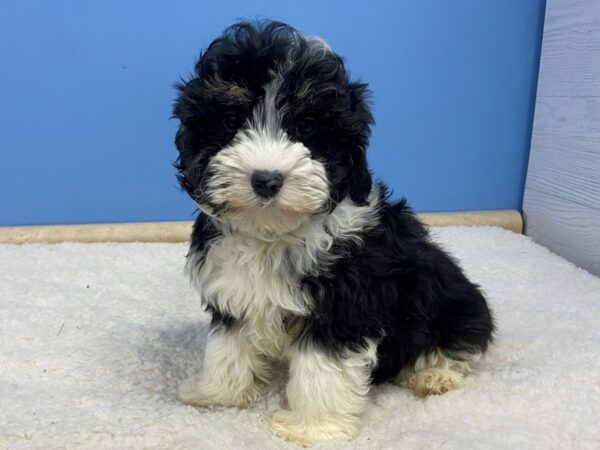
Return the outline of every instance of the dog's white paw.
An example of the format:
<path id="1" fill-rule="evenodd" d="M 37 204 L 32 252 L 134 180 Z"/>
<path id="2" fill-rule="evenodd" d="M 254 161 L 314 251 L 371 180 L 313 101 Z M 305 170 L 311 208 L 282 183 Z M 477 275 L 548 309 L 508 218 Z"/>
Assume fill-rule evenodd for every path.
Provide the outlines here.
<path id="1" fill-rule="evenodd" d="M 201 377 L 197 376 L 193 376 L 181 382 L 178 388 L 178 399 L 184 403 L 196 406 L 204 407 L 209 406 L 214 404 L 214 401 L 209 393 L 207 388 L 202 381 Z"/>
<path id="2" fill-rule="evenodd" d="M 288 441 L 294 442 L 306 447 L 311 446 L 324 441 L 335 440 L 351 440 L 359 433 L 354 419 L 349 421 L 342 418 L 338 420 L 331 418 L 320 420 L 313 419 L 307 420 L 294 411 L 280 410 L 273 415 L 272 422 L 272 431 L 279 437 Z"/>
<path id="3" fill-rule="evenodd" d="M 456 371 L 446 368 L 430 368 L 416 372 L 406 381 L 405 386 L 411 389 L 418 396 L 422 398 L 431 395 L 440 395 L 459 387 L 463 379 L 463 375 Z"/>
<path id="4" fill-rule="evenodd" d="M 185 380 L 179 385 L 177 398 L 184 403 L 200 407 L 207 407 L 215 405 L 230 407 L 246 408 L 255 399 L 256 395 L 254 392 L 249 392 L 242 395 L 235 395 L 229 392 L 222 386 L 205 381 L 201 375 L 196 375 Z"/>

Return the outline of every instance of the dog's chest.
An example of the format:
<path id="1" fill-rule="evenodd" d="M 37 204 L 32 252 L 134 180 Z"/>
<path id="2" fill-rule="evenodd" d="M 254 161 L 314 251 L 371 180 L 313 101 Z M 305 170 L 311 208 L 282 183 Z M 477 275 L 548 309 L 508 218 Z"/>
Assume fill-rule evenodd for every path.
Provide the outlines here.
<path id="1" fill-rule="evenodd" d="M 307 306 L 299 284 L 301 274 L 291 268 L 289 261 L 290 252 L 295 251 L 287 244 L 282 242 L 266 243 L 250 237 L 226 235 L 212 242 L 207 252 L 191 269 L 190 273 L 192 280 L 201 293 L 203 301 L 216 307 L 222 312 L 242 320 L 251 330 L 252 337 L 261 347 L 272 345 L 279 346 L 284 344 L 273 342 L 287 340 L 284 323 L 286 317 L 306 315 Z"/>

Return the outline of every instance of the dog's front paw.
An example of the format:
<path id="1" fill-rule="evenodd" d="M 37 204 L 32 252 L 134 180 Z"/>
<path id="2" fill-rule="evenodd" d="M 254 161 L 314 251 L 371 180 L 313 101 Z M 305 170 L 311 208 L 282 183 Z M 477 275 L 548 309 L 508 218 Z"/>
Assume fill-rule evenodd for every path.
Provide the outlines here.
<path id="1" fill-rule="evenodd" d="M 209 394 L 204 384 L 199 376 L 193 376 L 181 382 L 178 388 L 178 399 L 184 403 L 196 406 L 205 407 L 215 403 Z"/>
<path id="2" fill-rule="evenodd" d="M 223 386 L 214 383 L 208 382 L 200 375 L 196 375 L 185 380 L 179 385 L 178 392 L 178 397 L 181 402 L 195 406 L 206 407 L 217 405 L 242 408 L 247 407 L 257 396 L 255 392 L 248 392 L 241 394 L 234 394 L 230 392 Z"/>
<path id="3" fill-rule="evenodd" d="M 273 415 L 272 422 L 272 428 L 274 433 L 279 437 L 288 441 L 294 442 L 306 447 L 311 446 L 324 441 L 335 440 L 352 440 L 358 433 L 358 429 L 355 417 L 348 421 L 348 418 L 327 418 L 320 420 L 314 418 L 306 419 L 294 411 L 280 410 Z"/>

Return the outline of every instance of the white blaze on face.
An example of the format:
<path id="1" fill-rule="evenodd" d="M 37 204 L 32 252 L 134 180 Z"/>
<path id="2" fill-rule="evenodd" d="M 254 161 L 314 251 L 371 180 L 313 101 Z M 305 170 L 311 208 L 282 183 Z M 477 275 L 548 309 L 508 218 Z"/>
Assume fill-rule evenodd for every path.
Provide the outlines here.
<path id="1" fill-rule="evenodd" d="M 240 129 L 230 144 L 215 155 L 209 163 L 210 178 L 207 184 L 207 192 L 211 202 L 218 205 L 225 205 L 223 218 L 235 227 L 252 234 L 271 234 L 280 235 L 294 230 L 302 224 L 308 216 L 321 210 L 329 197 L 329 186 L 325 167 L 323 163 L 312 158 L 309 150 L 301 143 L 291 141 L 281 126 L 281 113 L 276 107 L 275 98 L 282 79 L 278 77 L 265 87 L 265 99 L 255 107 L 252 118 Z M 283 176 L 283 184 L 276 196 L 267 200 L 261 198 L 253 191 L 251 180 L 254 171 L 277 171 Z"/>

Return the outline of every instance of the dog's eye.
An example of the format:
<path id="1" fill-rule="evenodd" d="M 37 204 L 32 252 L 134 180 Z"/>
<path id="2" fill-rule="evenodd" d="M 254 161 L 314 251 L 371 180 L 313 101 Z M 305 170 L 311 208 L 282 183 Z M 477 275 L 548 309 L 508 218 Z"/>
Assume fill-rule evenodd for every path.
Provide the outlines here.
<path id="1" fill-rule="evenodd" d="M 224 127 L 229 131 L 236 131 L 241 124 L 241 115 L 236 112 L 230 111 L 225 114 L 222 122 Z"/>
<path id="2" fill-rule="evenodd" d="M 313 117 L 308 117 L 299 121 L 296 127 L 296 131 L 300 137 L 305 138 L 312 136 L 316 130 L 316 122 Z"/>

